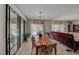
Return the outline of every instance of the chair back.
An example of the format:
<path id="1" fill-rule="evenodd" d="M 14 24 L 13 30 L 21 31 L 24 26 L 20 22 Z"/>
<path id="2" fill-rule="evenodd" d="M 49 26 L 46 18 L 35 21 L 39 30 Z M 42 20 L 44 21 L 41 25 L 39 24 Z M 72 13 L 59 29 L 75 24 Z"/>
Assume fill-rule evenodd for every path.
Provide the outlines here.
<path id="1" fill-rule="evenodd" d="M 35 45 L 35 38 L 32 34 L 31 42 L 32 40 L 32 45 L 36 46 Z"/>

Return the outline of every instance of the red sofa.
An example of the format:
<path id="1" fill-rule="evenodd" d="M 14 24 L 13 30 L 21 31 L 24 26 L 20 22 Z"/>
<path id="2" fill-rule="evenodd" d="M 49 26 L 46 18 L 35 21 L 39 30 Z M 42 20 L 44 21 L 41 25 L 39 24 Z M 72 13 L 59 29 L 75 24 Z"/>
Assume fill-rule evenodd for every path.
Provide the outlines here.
<path id="1" fill-rule="evenodd" d="M 61 43 L 74 50 L 75 52 L 77 50 L 75 41 L 74 40 L 73 34 L 64 33 L 58 32 L 53 32 L 52 30 L 51 34 L 53 37 L 53 39 Z"/>

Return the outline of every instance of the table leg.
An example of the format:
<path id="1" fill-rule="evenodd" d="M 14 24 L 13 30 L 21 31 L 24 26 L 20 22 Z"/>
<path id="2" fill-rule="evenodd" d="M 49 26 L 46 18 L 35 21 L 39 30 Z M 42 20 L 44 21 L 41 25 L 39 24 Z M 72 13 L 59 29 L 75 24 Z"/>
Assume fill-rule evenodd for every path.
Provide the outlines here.
<path id="1" fill-rule="evenodd" d="M 38 47 L 36 47 L 36 55 L 38 55 Z"/>
<path id="2" fill-rule="evenodd" d="M 56 56 L 57 53 L 57 44 L 55 44 L 54 47 L 54 52 Z"/>

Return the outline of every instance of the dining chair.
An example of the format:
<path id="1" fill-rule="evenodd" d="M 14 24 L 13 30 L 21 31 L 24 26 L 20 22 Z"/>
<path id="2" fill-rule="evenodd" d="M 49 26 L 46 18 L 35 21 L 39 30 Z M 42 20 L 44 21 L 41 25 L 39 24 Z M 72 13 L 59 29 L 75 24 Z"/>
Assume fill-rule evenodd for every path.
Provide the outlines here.
<path id="1" fill-rule="evenodd" d="M 53 45 L 48 45 L 46 46 L 45 47 L 44 54 L 47 55 L 52 55 L 53 47 Z"/>
<path id="2" fill-rule="evenodd" d="M 32 43 L 32 48 L 31 55 L 33 51 L 33 49 L 35 46 L 35 37 L 32 35 L 31 39 Z"/>
<path id="3" fill-rule="evenodd" d="M 44 51 L 46 55 L 52 55 L 52 53 L 53 51 L 56 56 L 57 52 L 57 43 L 53 43 L 55 44 L 52 44 L 45 46 L 45 51 Z M 53 50 L 54 48 L 54 52 Z"/>

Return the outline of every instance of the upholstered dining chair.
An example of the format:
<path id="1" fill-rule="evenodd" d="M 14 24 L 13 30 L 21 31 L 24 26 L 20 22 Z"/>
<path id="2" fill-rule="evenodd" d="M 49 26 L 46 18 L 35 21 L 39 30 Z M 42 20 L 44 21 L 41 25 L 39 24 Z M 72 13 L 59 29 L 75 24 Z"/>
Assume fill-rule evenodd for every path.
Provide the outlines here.
<path id="1" fill-rule="evenodd" d="M 33 51 L 33 49 L 35 46 L 35 37 L 32 35 L 31 39 L 32 43 L 32 48 L 31 55 Z"/>

